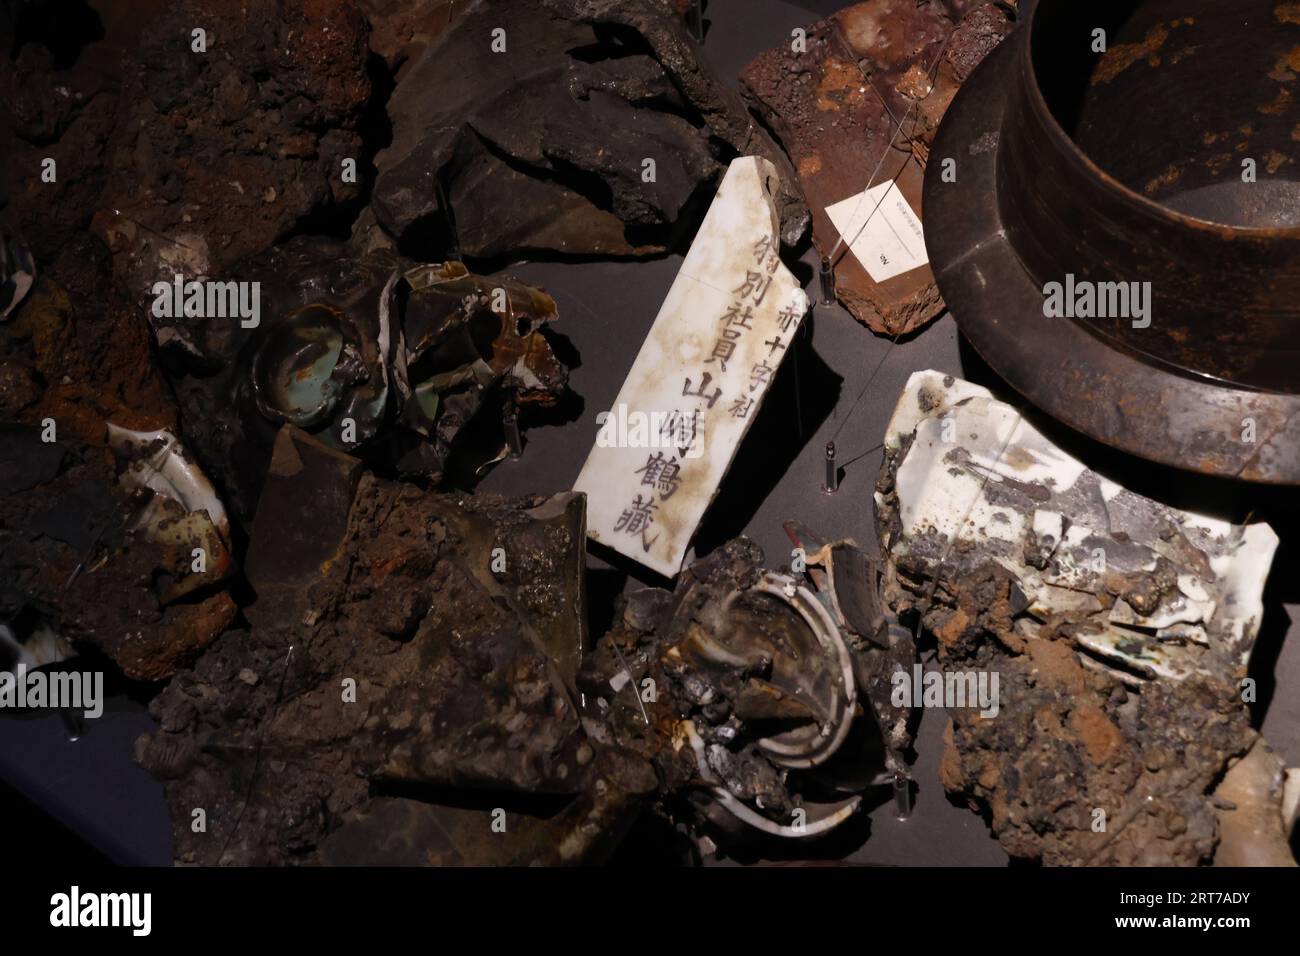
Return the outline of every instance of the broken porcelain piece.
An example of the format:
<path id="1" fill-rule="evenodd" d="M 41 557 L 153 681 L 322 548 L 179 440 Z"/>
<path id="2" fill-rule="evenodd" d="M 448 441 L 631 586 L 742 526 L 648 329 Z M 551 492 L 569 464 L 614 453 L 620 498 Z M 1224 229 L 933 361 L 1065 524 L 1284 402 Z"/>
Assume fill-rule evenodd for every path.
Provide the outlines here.
<path id="1" fill-rule="evenodd" d="M 185 450 L 176 436 L 166 430 L 134 431 L 117 426 L 110 422 L 107 426 L 109 445 L 116 456 L 127 466 L 122 478 L 123 485 L 132 491 L 146 488 L 181 505 L 190 513 L 203 512 L 224 537 L 229 535 L 229 524 L 224 507 L 211 483 Z"/>
<path id="2" fill-rule="evenodd" d="M 691 541 L 808 310 L 808 300 L 795 277 L 781 264 L 776 194 L 779 184 L 775 168 L 763 158 L 745 157 L 733 161 L 611 410 L 598 418 L 602 429 L 573 488 L 588 495 L 589 534 L 594 539 L 667 577 L 680 570 Z"/>
<path id="3" fill-rule="evenodd" d="M 125 468 L 120 477 L 121 485 L 133 496 L 134 508 L 128 527 L 160 546 L 166 572 L 159 584 L 159 599 L 166 603 L 223 580 L 233 568 L 229 522 L 225 508 L 208 478 L 169 431 L 161 430 L 146 432 L 124 429 L 111 423 L 107 424 L 110 448 Z"/>
<path id="4" fill-rule="evenodd" d="M 508 453 L 505 416 L 491 414 L 513 400 L 520 410 L 517 426 L 528 425 L 524 410 L 555 406 L 567 392 L 567 370 L 553 354 L 544 327 L 558 317 L 554 300 L 542 291 L 503 276 L 475 276 L 460 262 L 415 264 L 381 248 L 357 256 L 338 243 L 298 237 L 243 265 L 236 275 L 261 284 L 262 320 L 258 328 L 244 331 L 234 322 L 221 327 L 229 334 L 204 337 L 202 355 L 171 354 L 193 374 L 180 382 L 187 439 L 224 493 L 232 516 L 246 522 L 254 512 L 262 475 L 280 426 L 301 427 L 332 448 L 358 455 L 379 471 L 460 485 Z"/>
<path id="5" fill-rule="evenodd" d="M 0 231 L 0 320 L 7 319 L 10 314 L 23 301 L 35 280 L 36 268 L 31 252 L 16 236 Z"/>
<path id="6" fill-rule="evenodd" d="M 890 630 L 873 595 L 876 568 L 856 565 L 848 552 L 864 557 L 851 542 L 818 542 L 803 528 L 798 543 L 811 549 L 807 575 L 762 570 L 762 552 L 748 539 L 736 539 L 691 566 L 672 592 L 650 587 L 627 595 L 621 617 L 584 664 L 579 685 L 610 737 L 655 763 L 665 798 L 696 791 L 690 825 L 706 823 L 721 836 L 745 840 L 756 832 L 786 839 L 814 838 L 850 820 L 872 788 L 889 788 L 900 774 L 906 778 L 907 710 L 889 706 L 890 672 L 914 659 L 910 638 L 889 648 L 875 642 Z M 831 553 L 839 554 L 838 570 L 865 580 L 849 582 L 832 568 Z"/>
<path id="7" fill-rule="evenodd" d="M 1088 658 L 1130 683 L 1159 678 L 1183 679 L 1194 673 L 1223 676 L 1245 668 L 1263 615 L 1262 594 L 1279 538 L 1266 524 L 1241 525 L 1169 507 L 1136 494 L 1097 474 L 1041 434 L 1015 409 L 979 386 L 932 371 L 913 373 L 900 398 L 885 437 L 887 453 L 899 454 L 894 480 L 898 508 L 882 539 L 896 563 L 905 556 L 913 570 L 931 575 L 943 564 L 945 576 L 961 576 L 963 568 L 991 557 L 1016 578 L 1028 604 L 1027 631 L 1064 615 L 1073 624 L 1075 643 Z"/>
<path id="8" fill-rule="evenodd" d="M 949 720 L 939 774 L 948 794 L 983 812 L 1008 855 L 1052 865 L 1127 866 L 1198 865 L 1214 857 L 1222 831 L 1214 789 L 1231 763 L 1257 740 L 1243 696 L 1248 661 L 1263 615 L 1262 593 L 1278 537 L 1264 524 L 1242 526 L 1173 508 L 1105 479 L 1039 432 L 1016 409 L 969 382 L 931 371 L 913 373 L 890 420 L 875 501 L 885 572 L 882 594 L 900 617 L 917 619 L 932 638 L 945 681 L 988 682 L 998 706 L 988 711 L 940 696 Z"/>
<path id="9" fill-rule="evenodd" d="M 35 627 L 27 634 L 21 634 L 10 624 L 0 623 L 0 672 L 16 673 L 19 666 L 31 669 L 68 660 L 77 653 L 64 638 L 47 625 L 42 624 Z"/>

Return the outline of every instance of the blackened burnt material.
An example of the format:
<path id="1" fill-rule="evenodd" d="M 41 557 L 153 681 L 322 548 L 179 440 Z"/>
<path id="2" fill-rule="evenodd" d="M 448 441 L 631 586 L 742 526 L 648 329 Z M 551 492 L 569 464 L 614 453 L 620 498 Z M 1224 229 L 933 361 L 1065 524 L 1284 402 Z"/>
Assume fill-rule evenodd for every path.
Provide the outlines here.
<path id="1" fill-rule="evenodd" d="M 429 46 L 398 85 L 390 104 L 394 130 L 393 145 L 377 158 L 379 175 L 372 201 L 380 223 L 391 233 L 436 255 L 446 254 L 458 240 L 460 252 L 477 258 L 541 250 L 566 255 L 638 255 L 660 253 L 675 243 L 733 155 L 761 155 L 776 164 L 783 180 L 778 199 L 783 241 L 794 244 L 807 229 L 808 215 L 787 160 L 746 111 L 737 94 L 723 85 L 702 61 L 686 28 L 664 5 L 647 0 L 480 0 Z"/>
<path id="2" fill-rule="evenodd" d="M 441 495 L 361 474 L 359 462 L 288 426 L 280 432 L 250 543 L 248 574 L 258 598 L 247 610 L 250 631 L 226 633 L 191 669 L 181 673 L 151 705 L 161 730 L 136 745 L 142 765 L 166 780 L 180 864 L 368 863 L 447 864 L 564 863 L 598 859 L 617 841 L 655 781 L 647 765 L 589 739 L 580 722 L 574 684 L 584 629 L 584 509 L 580 496 L 519 499 Z M 193 830 L 193 808 L 205 809 L 206 832 Z"/>

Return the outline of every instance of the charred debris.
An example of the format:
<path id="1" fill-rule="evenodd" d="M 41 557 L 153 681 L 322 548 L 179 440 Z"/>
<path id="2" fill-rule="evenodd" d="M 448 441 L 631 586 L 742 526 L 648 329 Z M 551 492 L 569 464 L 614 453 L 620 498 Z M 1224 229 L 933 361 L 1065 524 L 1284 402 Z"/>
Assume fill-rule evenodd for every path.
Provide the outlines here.
<path id="1" fill-rule="evenodd" d="M 1015 2 L 866 0 L 801 29 L 726 78 L 701 55 L 697 5 L 669 0 L 399 0 L 136 3 L 70 3 L 63 24 L 21 3 L 0 5 L 0 679 L 35 669 L 100 668 L 147 701 L 158 728 L 136 742 L 135 759 L 164 784 L 179 865 L 551 865 L 605 862 L 651 839 L 672 860 L 842 857 L 863 842 L 866 811 L 886 803 L 908 816 L 920 709 L 948 711 L 940 778 L 951 799 L 980 812 L 1010 856 L 1057 865 L 1287 863 L 1300 783 L 1253 728 L 1242 695 L 1277 537 L 1265 524 L 1230 523 L 1139 495 L 1094 470 L 984 388 L 938 372 L 916 372 L 897 399 L 873 502 L 877 542 L 787 522 L 791 558 L 774 565 L 743 535 L 698 555 L 689 546 L 810 307 L 793 264 L 810 245 L 828 267 L 826 291 L 873 331 L 896 339 L 919 331 L 944 308 L 921 233 L 920 199 L 937 130 L 965 81 L 1019 25 Z M 506 497 L 474 490 L 491 468 L 521 454 L 528 423 L 565 417 L 572 349 L 558 338 L 566 303 L 508 273 L 519 260 L 639 259 L 676 252 L 686 258 L 618 399 L 656 409 L 654 454 L 594 443 L 580 491 Z M 640 569 L 599 627 L 590 592 L 588 542 Z"/>

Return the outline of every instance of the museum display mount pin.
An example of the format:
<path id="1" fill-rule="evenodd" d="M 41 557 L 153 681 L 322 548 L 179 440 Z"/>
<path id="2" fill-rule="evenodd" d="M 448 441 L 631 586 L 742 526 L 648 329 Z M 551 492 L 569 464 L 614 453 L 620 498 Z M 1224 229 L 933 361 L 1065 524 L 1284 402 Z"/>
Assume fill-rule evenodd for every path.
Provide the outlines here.
<path id="1" fill-rule="evenodd" d="M 517 404 L 514 389 L 507 389 L 503 414 L 503 422 L 511 460 L 517 460 L 522 456 L 523 446 L 521 431 L 519 425 Z"/>
<path id="2" fill-rule="evenodd" d="M 688 27 L 692 35 L 699 44 L 704 42 L 704 25 L 703 4 L 702 0 L 693 0 L 687 12 L 686 18 Z"/>
<path id="3" fill-rule="evenodd" d="M 897 818 L 901 821 L 905 821 L 911 817 L 913 808 L 913 802 L 910 779 L 900 771 L 895 774 L 893 782 L 893 791 Z"/>

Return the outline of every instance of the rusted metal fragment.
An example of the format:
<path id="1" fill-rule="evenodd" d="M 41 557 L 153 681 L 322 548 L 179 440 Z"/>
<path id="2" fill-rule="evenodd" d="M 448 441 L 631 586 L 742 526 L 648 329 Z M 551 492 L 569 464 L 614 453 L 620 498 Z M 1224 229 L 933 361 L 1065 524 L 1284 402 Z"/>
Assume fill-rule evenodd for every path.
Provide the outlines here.
<path id="1" fill-rule="evenodd" d="M 541 250 L 566 255 L 647 255 L 670 250 L 697 220 L 700 202 L 735 155 L 763 155 L 780 168 L 778 199 L 782 240 L 793 244 L 806 232 L 808 216 L 787 160 L 745 110 L 739 96 L 722 84 L 698 58 L 696 45 L 679 18 L 658 0 L 482 0 L 471 5 L 411 66 L 390 99 L 394 142 L 377 159 L 379 174 L 371 204 L 383 228 L 433 257 L 458 249 L 469 256 L 490 257 Z"/>
<path id="2" fill-rule="evenodd" d="M 918 615 L 937 641 L 938 660 L 946 672 L 997 674 L 1001 703 L 991 717 L 971 708 L 948 708 L 952 723 L 941 773 L 946 789 L 991 813 L 993 831 L 1009 854 L 1064 865 L 1192 865 L 1210 858 L 1218 838 L 1211 791 L 1230 759 L 1247 751 L 1255 738 L 1239 689 L 1263 614 L 1262 593 L 1278 538 L 1266 525 L 1241 526 L 1168 507 L 1106 480 L 1042 436 L 1015 410 L 979 387 L 936 372 L 918 372 L 905 387 L 885 436 L 886 457 L 875 495 L 888 603 L 900 615 Z"/>
<path id="3" fill-rule="evenodd" d="M 291 241 L 239 266 L 235 274 L 260 283 L 262 319 L 256 329 L 244 329 L 237 320 L 154 319 L 157 335 L 170 359 L 184 370 L 175 377 L 189 439 L 222 486 L 237 517 L 249 518 L 277 430 L 283 423 L 306 429 L 331 446 L 354 453 L 383 468 L 439 482 L 450 467 L 469 477 L 505 455 L 504 419 L 511 404 L 522 409 L 553 406 L 567 391 L 568 370 L 554 355 L 543 329 L 557 317 L 556 304 L 545 292 L 508 278 L 471 275 L 460 262 L 415 265 L 383 250 L 353 257 L 335 243 L 304 239 Z"/>
<path id="4" fill-rule="evenodd" d="M 139 762 L 165 781 L 181 863 L 481 865 L 590 863 L 605 858 L 646 808 L 720 838 L 815 838 L 852 819 L 866 793 L 906 778 L 907 712 L 889 701 L 890 674 L 915 656 L 909 635 L 892 627 L 875 591 L 878 573 L 851 541 L 821 542 L 800 528 L 797 539 L 810 549 L 809 578 L 763 570 L 761 551 L 742 538 L 692 566 L 675 593 L 650 588 L 628 595 L 614 629 L 585 657 L 584 512 L 581 495 L 511 499 L 442 495 L 362 474 L 360 462 L 288 426 L 279 433 L 251 542 L 247 573 L 258 597 L 245 611 L 250 630 L 227 633 L 153 701 L 160 731 L 136 743 Z M 206 808 L 207 833 L 192 832 L 191 809 Z"/>
<path id="5" fill-rule="evenodd" d="M 72 645 L 92 646 L 113 660 L 129 678 L 145 680 L 164 679 L 209 644 L 234 618 L 237 606 L 222 588 L 233 570 L 228 539 L 205 509 L 189 510 L 196 499 L 166 490 L 161 474 L 174 469 L 146 459 L 134 466 L 126 456 L 117 464 L 107 449 L 64 438 L 56 444 L 61 453 L 42 466 L 42 432 L 37 426 L 8 426 L 0 452 L 7 459 L 0 469 L 13 492 L 0 500 L 0 579 L 4 581 L 3 621 L 25 637 L 45 631 Z M 174 470 L 199 483 L 206 479 L 190 464 Z M 145 453 L 161 450 L 151 441 Z M 193 549 L 203 549 L 200 563 Z"/>
<path id="6" fill-rule="evenodd" d="M 30 41 L 0 57 L 0 205 L 6 208 L 7 226 L 23 234 L 36 261 L 44 263 L 88 223 L 107 180 L 102 158 L 113 129 L 121 77 L 117 68 L 103 69 L 104 57 L 83 56 L 74 64 L 59 63 L 44 45 Z M 54 160 L 55 181 L 42 181 L 43 161 Z"/>
<path id="7" fill-rule="evenodd" d="M 160 274 L 183 263 L 185 274 L 219 275 L 233 262 L 262 250 L 290 232 L 304 216 L 359 197 L 359 186 L 340 175 L 342 159 L 365 156 L 357 128 L 370 94 L 366 22 L 353 2 L 255 0 L 235 5 L 213 0 L 149 3 L 98 3 L 104 39 L 89 46 L 71 67 L 56 61 L 37 44 L 27 44 L 15 64 L 0 63 L 0 88 L 23 92 L 2 98 L 14 121 L 0 125 L 13 138 L 1 149 L 0 188 L 40 262 L 53 257 L 72 235 L 90 225 L 113 249 L 116 273 L 134 295 L 143 295 Z M 58 174 L 52 182 L 42 181 L 42 159 L 54 158 Z M 195 29 L 204 30 L 204 50 L 193 49 Z"/>
<path id="8" fill-rule="evenodd" d="M 83 233 L 68 240 L 0 328 L 0 415 L 9 425 L 0 482 L 7 490 L 0 556 L 0 576 L 6 591 L 0 615 L 18 641 L 48 633 L 69 651 L 94 645 L 133 679 L 163 679 L 214 639 L 232 621 L 237 609 L 224 587 L 234 568 L 222 503 L 175 436 L 177 410 L 153 355 L 147 322 L 112 278 L 109 252 L 97 238 Z"/>
<path id="9" fill-rule="evenodd" d="M 1006 4 L 955 1 L 916 4 L 913 0 L 870 0 L 847 8 L 807 28 L 806 51 L 797 50 L 789 43 L 760 55 L 741 72 L 742 92 L 789 153 L 812 211 L 814 244 L 823 256 L 828 256 L 843 237 L 833 261 L 837 296 L 857 319 L 881 334 L 897 335 L 916 330 L 944 308 L 926 259 L 923 239 L 886 220 L 894 201 L 864 191 L 894 180 L 908 210 L 897 209 L 902 224 L 922 216 L 921 190 L 933 135 L 956 91 L 977 63 L 1011 31 L 1014 22 Z M 844 236 L 826 210 L 849 200 L 838 217 L 850 232 Z M 891 246 L 901 238 L 911 251 L 896 253 Z M 902 264 L 880 260 L 898 255 L 908 257 Z"/>
<path id="10" fill-rule="evenodd" d="M 889 675 L 895 666 L 910 666 L 914 653 L 908 637 L 885 649 L 874 643 L 888 628 L 881 618 L 869 637 L 855 633 L 837 613 L 837 598 L 820 563 L 829 549 L 853 548 L 852 542 L 838 542 L 809 557 L 811 585 L 795 575 L 762 570 L 762 551 L 742 537 L 686 569 L 674 593 L 653 588 L 629 594 L 613 630 L 599 641 L 581 673 L 580 685 L 611 738 L 654 763 L 662 783 L 663 813 L 733 840 L 763 834 L 788 839 L 815 838 L 851 820 L 869 789 L 906 775 L 907 713 L 888 704 Z M 681 793 L 704 790 L 687 808 L 678 803 Z M 866 585 L 875 588 L 874 571 Z"/>
<path id="11" fill-rule="evenodd" d="M 357 0 L 357 6 L 364 15 L 370 27 L 369 48 L 382 57 L 391 71 L 397 73 L 419 55 L 427 45 L 449 27 L 455 16 L 463 11 L 463 5 L 453 0 Z"/>
<path id="12" fill-rule="evenodd" d="M 102 446 L 107 438 L 105 423 L 110 420 L 123 427 L 143 430 L 176 429 L 176 408 L 152 351 L 148 324 L 131 299 L 111 278 L 111 265 L 106 247 L 91 235 L 79 234 L 51 261 L 24 300 L 0 327 L 0 415 L 7 420 L 39 424 L 53 418 L 59 435 Z"/>
<path id="13" fill-rule="evenodd" d="M 1274 19 L 1272 0 L 1206 7 L 1191 15 L 1174 1 L 1148 0 L 1097 15 L 1075 4 L 1039 4 L 1016 38 L 995 50 L 961 89 L 936 138 L 936 150 L 960 159 L 957 183 L 945 182 L 936 166 L 929 169 L 925 191 L 930 253 L 942 292 L 969 343 L 1009 385 L 1070 427 L 1124 451 L 1172 466 L 1241 480 L 1285 484 L 1300 482 L 1300 382 L 1296 373 L 1296 302 L 1300 300 L 1300 198 L 1286 160 L 1293 146 L 1294 118 L 1257 110 L 1289 88 L 1284 64 L 1300 41 L 1300 28 Z M 1107 30 L 1109 53 L 1094 52 L 1088 40 L 1099 27 Z M 1080 295 L 1062 310 L 1048 300 L 1068 287 Z M 1164 32 L 1166 43 L 1146 57 L 1132 55 Z M 1094 305 L 1074 306 L 1095 292 Z"/>
<path id="14" fill-rule="evenodd" d="M 442 495 L 360 474 L 360 463 L 289 426 L 281 431 L 250 546 L 249 573 L 259 598 L 246 610 L 250 631 L 226 633 L 191 669 L 181 673 L 151 705 L 162 729 L 138 743 L 140 762 L 164 779 L 176 829 L 176 858 L 181 863 L 583 862 L 600 856 L 655 782 L 647 764 L 593 741 L 582 727 L 574 685 L 585 628 L 583 507 L 579 496 L 515 499 Z M 208 834 L 193 835 L 189 820 L 194 805 L 207 808 Z M 373 835 L 400 821 L 402 830 L 377 843 Z M 497 807 L 505 808 L 505 835 L 492 827 Z"/>

